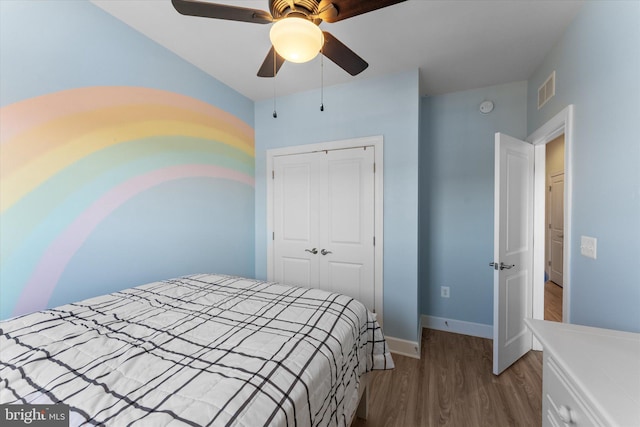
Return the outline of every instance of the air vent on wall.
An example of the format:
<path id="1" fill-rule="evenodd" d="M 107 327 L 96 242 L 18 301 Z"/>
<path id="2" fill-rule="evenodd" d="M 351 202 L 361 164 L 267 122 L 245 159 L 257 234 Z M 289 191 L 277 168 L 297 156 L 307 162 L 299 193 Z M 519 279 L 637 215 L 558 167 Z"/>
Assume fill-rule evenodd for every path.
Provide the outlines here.
<path id="1" fill-rule="evenodd" d="M 555 71 L 553 71 L 543 84 L 539 87 L 538 92 L 538 109 L 542 108 L 555 94 Z"/>

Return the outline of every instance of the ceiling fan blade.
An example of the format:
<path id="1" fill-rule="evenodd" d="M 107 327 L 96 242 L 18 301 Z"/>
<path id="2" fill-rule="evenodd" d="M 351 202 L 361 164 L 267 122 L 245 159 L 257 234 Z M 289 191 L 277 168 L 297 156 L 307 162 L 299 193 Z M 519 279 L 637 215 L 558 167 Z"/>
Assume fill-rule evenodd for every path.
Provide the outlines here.
<path id="1" fill-rule="evenodd" d="M 182 15 L 194 16 L 245 22 L 264 24 L 270 23 L 274 20 L 268 12 L 262 10 L 217 4 L 195 0 L 172 0 L 173 7 Z"/>
<path id="2" fill-rule="evenodd" d="M 406 1 L 407 0 L 368 0 L 364 1 L 360 0 L 331 0 L 339 12 L 335 17 L 323 17 L 324 21 L 332 23 L 379 9 Z"/>
<path id="3" fill-rule="evenodd" d="M 259 70 L 257 74 L 260 77 L 275 77 L 275 76 L 285 61 L 285 59 L 275 52 L 274 46 L 272 46 Z M 276 59 L 275 70 L 274 68 L 274 55 Z"/>
<path id="4" fill-rule="evenodd" d="M 368 67 L 368 63 L 327 31 L 323 32 L 325 41 L 322 49 L 322 53 L 331 60 L 350 74 L 354 76 L 362 72 Z"/>

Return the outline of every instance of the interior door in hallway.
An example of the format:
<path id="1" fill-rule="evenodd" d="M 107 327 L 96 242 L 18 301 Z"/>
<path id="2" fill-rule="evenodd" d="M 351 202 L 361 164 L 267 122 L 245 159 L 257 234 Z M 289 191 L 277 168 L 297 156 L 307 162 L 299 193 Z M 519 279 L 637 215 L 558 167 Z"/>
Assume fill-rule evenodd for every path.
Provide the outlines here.
<path id="1" fill-rule="evenodd" d="M 564 239 L 564 173 L 557 173 L 551 176 L 549 191 L 549 274 L 550 280 L 560 286 L 563 286 L 563 261 Z"/>
<path id="2" fill-rule="evenodd" d="M 281 156 L 274 159 L 274 279 L 287 284 L 315 287 L 351 296 L 361 301 L 371 310 L 375 309 L 374 269 L 374 150 L 370 147 L 354 148 Z"/>

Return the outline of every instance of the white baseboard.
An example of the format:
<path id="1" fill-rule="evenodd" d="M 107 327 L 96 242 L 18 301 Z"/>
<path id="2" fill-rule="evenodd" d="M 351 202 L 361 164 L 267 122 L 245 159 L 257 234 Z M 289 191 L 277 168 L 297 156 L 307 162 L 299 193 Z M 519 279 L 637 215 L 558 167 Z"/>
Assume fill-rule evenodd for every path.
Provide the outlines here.
<path id="1" fill-rule="evenodd" d="M 421 322 L 422 328 L 426 328 L 444 331 L 473 336 L 484 338 L 493 339 L 493 326 L 489 325 L 439 317 L 426 315 L 421 315 Z"/>
<path id="2" fill-rule="evenodd" d="M 389 346 L 390 351 L 393 353 L 418 359 L 420 359 L 420 353 L 419 346 L 418 342 L 410 341 L 389 336 L 385 336 L 386 341 Z"/>

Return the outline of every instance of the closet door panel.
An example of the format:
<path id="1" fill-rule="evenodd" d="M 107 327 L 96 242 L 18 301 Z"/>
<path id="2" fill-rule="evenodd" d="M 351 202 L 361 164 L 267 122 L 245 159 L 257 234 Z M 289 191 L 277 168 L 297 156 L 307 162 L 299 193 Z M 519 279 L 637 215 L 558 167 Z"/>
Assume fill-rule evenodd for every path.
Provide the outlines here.
<path id="1" fill-rule="evenodd" d="M 282 156 L 274 159 L 274 233 L 273 237 L 275 262 L 274 268 L 275 280 L 287 284 L 308 287 L 318 287 L 318 192 L 318 168 L 317 156 L 312 153 L 293 156 Z"/>
<path id="2" fill-rule="evenodd" d="M 274 157 L 273 195 L 274 217 L 274 279 L 285 284 L 319 288 L 353 297 L 364 303 L 371 311 L 375 311 L 374 250 L 374 151 L 372 147 L 354 148 Z"/>
<path id="3" fill-rule="evenodd" d="M 374 246 L 373 242 L 374 228 L 374 154 L 372 149 L 355 148 L 353 149 L 330 151 L 324 154 L 324 159 L 320 167 L 320 242 L 321 253 L 319 270 L 320 274 L 320 287 L 327 290 L 344 294 L 357 299 L 364 303 L 370 310 L 374 310 Z"/>

